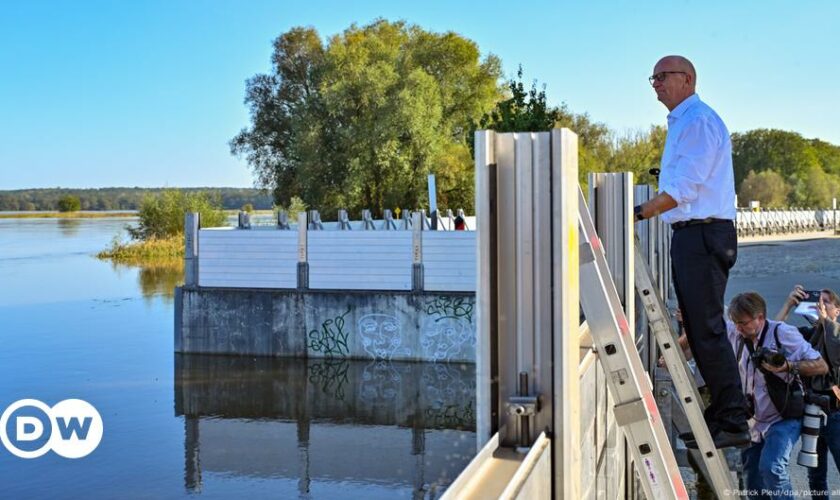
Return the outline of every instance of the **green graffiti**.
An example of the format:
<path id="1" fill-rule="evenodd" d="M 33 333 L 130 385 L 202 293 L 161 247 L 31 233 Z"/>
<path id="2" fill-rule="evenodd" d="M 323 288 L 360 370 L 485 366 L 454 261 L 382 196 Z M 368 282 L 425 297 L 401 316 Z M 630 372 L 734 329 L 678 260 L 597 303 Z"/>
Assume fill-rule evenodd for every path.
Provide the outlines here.
<path id="1" fill-rule="evenodd" d="M 321 392 L 334 397 L 339 400 L 344 400 L 344 387 L 348 380 L 348 376 L 349 362 L 345 359 L 340 360 L 326 360 L 312 364 L 309 368 L 309 382 L 320 387 Z"/>
<path id="2" fill-rule="evenodd" d="M 464 318 L 471 323 L 475 300 L 463 297 L 458 297 L 444 296 L 431 299 L 426 301 L 425 308 L 425 312 L 429 315 L 438 316 L 435 321 L 439 321 L 446 318 Z"/>
<path id="3" fill-rule="evenodd" d="M 458 429 L 469 428 L 475 425 L 475 416 L 473 402 L 469 401 L 466 406 L 462 406 L 451 404 L 436 408 L 429 408 L 425 410 L 426 424 L 427 427 L 438 428 L 453 428 Z"/>
<path id="4" fill-rule="evenodd" d="M 327 319 L 322 324 L 320 330 L 316 329 L 311 330 L 308 335 L 309 343 L 309 348 L 314 351 L 323 353 L 325 357 L 329 358 L 338 357 L 346 357 L 350 352 L 347 342 L 350 331 L 344 331 L 345 323 L 344 318 L 352 311 L 349 305 L 347 311 L 333 319 Z"/>

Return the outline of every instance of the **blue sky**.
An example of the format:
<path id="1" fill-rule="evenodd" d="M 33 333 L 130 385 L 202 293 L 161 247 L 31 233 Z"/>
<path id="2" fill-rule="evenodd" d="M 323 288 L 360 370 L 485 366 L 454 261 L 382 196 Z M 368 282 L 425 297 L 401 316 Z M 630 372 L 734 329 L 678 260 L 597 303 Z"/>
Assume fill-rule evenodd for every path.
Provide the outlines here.
<path id="1" fill-rule="evenodd" d="M 89 1 L 2 0 L 0 7 L 0 188 L 142 186 L 252 186 L 252 176 L 245 162 L 229 155 L 228 140 L 249 123 L 243 102 L 245 79 L 268 70 L 272 39 L 293 26 L 314 26 L 325 39 L 354 23 L 365 24 L 379 17 L 405 20 L 435 31 L 454 31 L 477 42 L 482 52 L 499 55 L 509 76 L 521 62 L 527 77 L 546 84 L 549 98 L 621 131 L 665 123 L 666 109 L 658 103 L 646 79 L 658 57 L 675 52 L 690 57 L 698 70 L 698 93 L 718 111 L 733 132 L 765 127 L 786 129 L 840 144 L 840 1 L 626 1 L 424 2 L 235 1 L 231 0 Z"/>

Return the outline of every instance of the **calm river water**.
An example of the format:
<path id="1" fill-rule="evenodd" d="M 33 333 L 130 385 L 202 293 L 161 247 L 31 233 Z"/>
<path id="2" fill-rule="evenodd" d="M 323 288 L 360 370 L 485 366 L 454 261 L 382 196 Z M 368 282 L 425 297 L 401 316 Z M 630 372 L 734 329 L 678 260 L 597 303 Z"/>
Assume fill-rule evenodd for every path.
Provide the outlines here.
<path id="1" fill-rule="evenodd" d="M 0 498 L 168 498 L 195 497 L 218 498 L 437 498 L 475 453 L 474 367 L 453 365 L 310 361 L 203 356 L 176 356 L 173 352 L 173 287 L 181 278 L 181 269 L 161 266 L 151 269 L 115 266 L 91 257 L 121 232 L 128 219 L 84 219 L 76 220 L 0 219 L 0 411 L 18 399 L 33 398 L 51 405 L 68 398 L 80 398 L 93 404 L 104 418 L 104 437 L 98 448 L 86 458 L 71 460 L 49 453 L 37 459 L 21 460 L 0 447 Z"/>

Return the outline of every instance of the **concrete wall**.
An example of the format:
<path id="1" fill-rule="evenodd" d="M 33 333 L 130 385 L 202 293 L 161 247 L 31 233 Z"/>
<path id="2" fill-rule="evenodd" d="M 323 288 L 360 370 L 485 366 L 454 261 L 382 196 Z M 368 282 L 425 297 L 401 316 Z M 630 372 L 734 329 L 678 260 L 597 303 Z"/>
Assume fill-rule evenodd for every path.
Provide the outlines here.
<path id="1" fill-rule="evenodd" d="M 175 352 L 351 359 L 370 359 L 392 361 L 475 362 L 475 295 L 470 292 L 420 292 L 296 291 L 282 290 L 179 287 L 176 291 Z"/>

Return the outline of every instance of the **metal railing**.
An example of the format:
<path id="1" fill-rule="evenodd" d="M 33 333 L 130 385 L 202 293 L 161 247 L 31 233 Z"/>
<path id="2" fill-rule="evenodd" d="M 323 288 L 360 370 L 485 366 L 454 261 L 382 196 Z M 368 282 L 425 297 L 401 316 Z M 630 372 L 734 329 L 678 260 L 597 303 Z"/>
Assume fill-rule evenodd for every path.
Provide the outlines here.
<path id="1" fill-rule="evenodd" d="M 757 211 L 745 208 L 738 208 L 736 226 L 739 237 L 790 234 L 824 231 L 836 231 L 837 225 L 837 211 L 830 209 L 800 209 L 796 208 L 782 209 L 764 209 Z"/>

